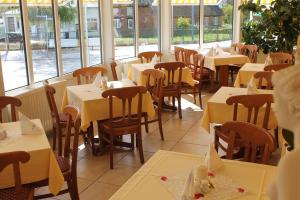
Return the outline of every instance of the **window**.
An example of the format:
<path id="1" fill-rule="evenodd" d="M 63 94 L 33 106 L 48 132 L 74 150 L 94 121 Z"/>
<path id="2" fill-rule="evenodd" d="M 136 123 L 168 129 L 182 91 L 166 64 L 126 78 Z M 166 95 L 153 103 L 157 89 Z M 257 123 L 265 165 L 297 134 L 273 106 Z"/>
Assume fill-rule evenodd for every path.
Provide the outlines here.
<path id="1" fill-rule="evenodd" d="M 200 5 L 196 3 L 185 3 L 185 1 L 182 1 L 172 0 L 171 4 L 172 12 L 172 46 L 177 45 L 183 46 L 189 48 L 198 48 L 199 46 L 200 24 Z"/>
<path id="2" fill-rule="evenodd" d="M 205 26 L 209 26 L 209 17 L 204 17 L 204 24 Z"/>
<path id="3" fill-rule="evenodd" d="M 21 26 L 18 28 L 15 23 L 21 20 L 21 16 L 19 2 L 18 0 L 16 4 L 10 5 L 0 4 L 0 51 L 2 71 L 3 72 L 4 86 L 5 91 L 11 90 L 20 87 L 28 85 L 28 78 L 27 71 L 26 58 L 24 49 L 23 30 Z M 23 23 L 20 22 L 20 26 Z"/>
<path id="4" fill-rule="evenodd" d="M 114 19 L 114 28 L 120 29 L 121 27 L 121 20 L 119 19 Z"/>
<path id="5" fill-rule="evenodd" d="M 34 4 L 30 4 L 28 7 L 28 11 L 30 32 L 30 37 L 32 56 L 32 61 L 34 76 L 34 81 L 36 82 L 51 78 L 58 76 L 57 60 L 56 53 L 55 36 L 54 32 L 53 11 L 51 3 L 41 6 L 40 7 L 38 3 Z"/>
<path id="6" fill-rule="evenodd" d="M 139 52 L 150 51 L 159 51 L 160 49 L 160 1 L 158 0 L 154 0 L 156 1 L 139 1 L 138 6 L 139 18 L 138 16 L 139 30 Z"/>
<path id="7" fill-rule="evenodd" d="M 60 29 L 61 33 L 61 52 L 63 69 L 63 73 L 69 73 L 77 69 L 81 68 L 82 65 L 81 60 L 81 56 L 80 33 L 80 26 L 79 19 L 78 4 L 78 0 L 73 0 L 65 4 L 59 4 L 59 12 L 61 23 Z"/>
<path id="8" fill-rule="evenodd" d="M 95 65 L 101 63 L 102 59 L 101 44 L 100 17 L 100 7 L 98 1 L 84 1 L 83 6 L 84 18 L 84 26 L 85 26 L 84 30 L 85 42 L 84 41 L 86 52 L 86 61 L 87 66 Z"/>
<path id="9" fill-rule="evenodd" d="M 114 25 L 114 32 L 115 54 L 115 59 L 120 59 L 134 57 L 136 56 L 136 51 L 135 46 L 136 42 L 135 33 L 135 28 L 134 23 L 131 24 L 133 24 L 132 28 L 129 28 L 129 26 L 126 26 L 126 22 L 130 19 L 133 20 L 135 16 L 134 11 L 135 2 L 134 0 L 130 1 L 130 0 L 126 1 L 126 5 L 123 0 L 114 0 L 113 3 Z M 124 27 L 121 24 L 121 20 L 119 19 L 122 19 L 122 23 L 125 23 Z M 128 10 L 132 10 L 132 13 L 128 12 Z M 117 21 L 120 20 L 119 22 Z M 117 24 L 119 23 L 120 25 Z"/>
<path id="10" fill-rule="evenodd" d="M 133 19 L 128 19 L 128 23 L 127 21 L 128 25 L 128 29 L 133 29 L 134 26 Z"/>
<path id="11" fill-rule="evenodd" d="M 212 3 L 208 1 L 204 1 L 204 17 L 208 17 L 212 18 L 212 24 L 204 24 L 204 35 L 203 37 L 204 47 L 209 47 L 214 46 L 216 41 L 221 46 L 230 46 L 231 44 L 232 37 L 233 19 L 233 12 L 234 0 L 219 0 L 213 3 Z"/>

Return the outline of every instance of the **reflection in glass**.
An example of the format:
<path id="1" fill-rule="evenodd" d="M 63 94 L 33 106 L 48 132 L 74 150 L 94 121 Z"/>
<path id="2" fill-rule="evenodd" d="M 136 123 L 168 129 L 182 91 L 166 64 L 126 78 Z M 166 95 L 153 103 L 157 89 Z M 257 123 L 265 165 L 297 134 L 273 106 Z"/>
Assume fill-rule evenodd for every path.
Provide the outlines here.
<path id="1" fill-rule="evenodd" d="M 99 7 L 98 0 L 94 0 L 92 1 L 84 1 L 83 5 L 84 19 L 84 23 L 85 39 L 86 51 L 87 64 L 88 66 L 95 65 L 101 63 L 101 44 L 100 25 L 100 21 L 99 17 L 100 15 L 100 11 Z"/>
<path id="2" fill-rule="evenodd" d="M 35 82 L 47 79 L 58 76 L 57 63 L 56 52 L 54 28 L 53 13 L 51 1 L 46 4 L 28 4 L 28 10 L 30 29 L 30 39 L 32 51 L 32 60 L 33 64 L 34 78 Z"/>
<path id="3" fill-rule="evenodd" d="M 0 57 L 3 74 L 4 82 L 4 87 L 5 91 L 17 88 L 28 84 L 25 55 L 24 50 L 23 32 L 22 27 L 22 22 L 20 10 L 19 1 L 18 0 L 16 4 L 10 5 L 0 4 Z"/>
<path id="4" fill-rule="evenodd" d="M 61 49 L 62 57 L 63 73 L 68 73 L 80 68 L 81 68 L 81 61 L 80 38 L 79 24 L 78 11 L 78 1 L 76 0 L 72 0 L 67 3 L 63 3 L 59 4 L 59 14 L 61 25 L 61 31 L 60 35 L 61 39 Z"/>
<path id="5" fill-rule="evenodd" d="M 152 51 L 158 51 L 160 47 L 159 48 L 160 40 L 160 23 L 159 4 L 159 0 L 151 1 L 146 1 L 140 0 L 138 1 L 139 25 L 139 52 Z"/>
<path id="6" fill-rule="evenodd" d="M 134 57 L 135 55 L 135 35 L 134 18 L 135 14 L 134 9 L 134 0 L 130 1 L 114 1 L 113 4 L 114 29 L 115 54 L 115 59 L 120 59 Z"/>
<path id="7" fill-rule="evenodd" d="M 176 46 L 180 46 L 188 48 L 195 49 L 199 47 L 200 24 L 200 5 L 196 3 L 195 4 L 191 4 L 181 3 L 176 1 L 172 1 L 172 32 L 172 47 Z"/>

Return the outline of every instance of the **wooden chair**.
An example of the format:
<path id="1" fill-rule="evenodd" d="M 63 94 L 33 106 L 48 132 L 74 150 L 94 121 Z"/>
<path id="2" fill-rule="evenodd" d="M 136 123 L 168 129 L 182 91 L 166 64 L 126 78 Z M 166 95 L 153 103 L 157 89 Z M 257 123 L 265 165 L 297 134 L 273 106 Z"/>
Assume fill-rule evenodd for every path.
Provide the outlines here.
<path id="1" fill-rule="evenodd" d="M 69 193 L 72 200 L 79 200 L 79 197 L 77 181 L 77 166 L 78 148 L 79 136 L 81 121 L 80 116 L 80 112 L 78 108 L 74 106 L 69 105 L 64 108 L 63 112 L 67 117 L 67 124 L 65 130 L 65 136 L 66 134 L 64 145 L 64 149 L 63 156 L 57 156 L 56 158 L 60 168 L 68 187 L 65 189 L 60 191 L 58 195 Z M 44 187 L 48 185 L 48 180 L 44 180 L 34 184 L 35 187 Z M 54 195 L 50 194 L 43 194 L 35 196 L 35 199 L 40 199 L 52 197 Z M 72 136 L 73 140 L 71 142 L 71 136 Z M 72 130 L 74 130 L 73 132 L 72 134 Z"/>
<path id="2" fill-rule="evenodd" d="M 111 68 L 112 76 L 114 81 L 118 81 L 118 78 L 116 69 L 117 67 L 117 63 L 114 61 L 113 60 L 111 64 Z"/>
<path id="3" fill-rule="evenodd" d="M 158 57 L 159 57 L 161 63 L 162 53 L 158 51 L 149 51 L 147 52 L 143 52 L 138 54 L 138 57 L 141 61 L 141 63 L 144 63 L 145 60 L 147 64 L 148 63 L 151 62 L 152 58 L 156 55 Z"/>
<path id="4" fill-rule="evenodd" d="M 155 65 L 154 67 L 155 69 L 164 70 L 166 73 L 166 79 L 165 83 L 163 87 L 162 94 L 163 97 L 172 97 L 173 105 L 174 108 L 175 106 L 175 98 L 177 98 L 178 102 L 178 111 L 180 120 L 182 118 L 181 103 L 181 95 L 182 75 L 182 68 L 184 68 L 184 63 L 180 62 L 166 62 L 164 63 L 160 63 Z M 177 80 L 175 80 L 175 73 L 177 73 Z"/>
<path id="5" fill-rule="evenodd" d="M 273 72 L 267 71 L 260 71 L 262 72 L 257 72 L 254 74 L 254 78 L 257 79 L 258 79 L 258 83 L 257 88 L 260 89 L 267 89 L 271 90 L 273 89 L 272 78 Z M 267 86 L 263 85 L 263 81 L 267 83 Z"/>
<path id="6" fill-rule="evenodd" d="M 288 64 L 292 65 L 293 63 L 293 56 L 291 54 L 283 52 L 270 52 L 270 54 L 269 54 L 273 64 Z"/>
<path id="7" fill-rule="evenodd" d="M 128 147 L 134 148 L 134 134 L 136 134 L 137 145 L 139 150 L 140 158 L 141 163 L 144 163 L 144 160 L 142 144 L 141 127 L 142 105 L 142 98 L 143 94 L 147 91 L 145 87 L 141 86 L 137 86 L 133 87 L 127 87 L 114 89 L 110 89 L 103 92 L 102 95 L 104 98 L 108 98 L 109 102 L 109 119 L 99 124 L 99 129 L 105 141 L 109 143 L 110 149 L 110 168 L 113 169 L 113 153 L 114 147 L 115 141 L 114 143 L 115 138 L 125 135 L 130 134 L 131 136 L 131 143 Z M 115 97 L 119 100 L 122 107 L 122 116 L 114 116 L 114 107 Z M 132 107 L 132 101 L 135 96 L 137 99 L 137 106 L 133 106 L 138 109 L 136 114 L 133 113 Z"/>
<path id="8" fill-rule="evenodd" d="M 234 80 L 234 75 L 237 74 L 241 66 L 235 64 L 231 64 L 230 66 L 229 64 L 229 72 L 231 77 L 231 81 L 233 84 Z M 240 43 L 235 43 L 231 45 L 232 47 L 238 54 L 243 55 L 244 55 L 244 44 Z"/>
<path id="9" fill-rule="evenodd" d="M 22 104 L 22 103 L 18 98 L 7 96 L 0 96 L 0 123 L 3 123 L 2 114 L 2 110 L 8 106 L 9 104 L 10 106 L 11 112 L 11 116 L 12 122 L 18 121 L 17 120 L 16 113 L 16 107 L 20 107 Z"/>
<path id="10" fill-rule="evenodd" d="M 238 121 L 237 117 L 238 115 L 238 110 L 239 104 L 240 104 L 247 108 L 248 112 L 247 117 L 247 122 L 255 124 L 257 124 L 259 111 L 265 104 L 265 111 L 263 119 L 262 127 L 268 130 L 268 125 L 271 107 L 271 103 L 273 103 L 274 102 L 272 94 L 257 94 L 253 95 L 241 95 L 233 96 L 229 97 L 226 101 L 226 104 L 230 105 L 234 105 L 233 114 L 233 121 Z M 253 109 L 254 111 L 254 115 L 252 115 L 253 113 Z"/>
<path id="11" fill-rule="evenodd" d="M 227 122 L 220 126 L 215 126 L 215 148 L 217 152 L 219 148 L 226 152 L 225 159 L 235 159 L 235 152 L 238 150 L 243 149 L 242 154 L 243 152 L 242 159 L 243 161 L 256 163 L 267 164 L 271 154 L 275 149 L 275 147 L 272 136 L 269 132 L 262 128 L 256 126 L 252 124 L 243 122 L 238 122 L 232 121 L 234 122 Z M 227 143 L 227 147 L 224 146 L 224 142 Z M 223 141 L 221 143 L 220 139 Z"/>
<path id="12" fill-rule="evenodd" d="M 150 93 L 155 106 L 156 106 L 157 114 L 157 119 L 156 119 L 149 121 L 146 118 L 145 122 L 145 126 L 148 126 L 148 123 L 150 123 L 158 121 L 161 140 L 165 140 L 164 139 L 162 124 L 162 112 L 163 96 L 162 92 L 165 75 L 162 71 L 154 69 L 147 69 L 143 71 L 143 75 L 147 76 L 146 83 L 146 87 L 149 92 Z M 148 130 L 148 128 L 145 129 Z"/>
<path id="13" fill-rule="evenodd" d="M 83 84 L 87 84 L 92 82 L 93 78 L 100 72 L 102 75 L 108 72 L 104 66 L 101 67 L 87 67 L 75 70 L 73 73 L 73 77 L 76 77 L 77 79 L 77 83 L 78 85 L 82 84 L 82 79 L 85 81 Z"/>
<path id="14" fill-rule="evenodd" d="M 175 61 L 180 62 L 184 62 L 184 55 L 183 54 L 184 48 L 178 47 L 176 46 L 174 47 Z"/>
<path id="15" fill-rule="evenodd" d="M 269 65 L 264 68 L 264 71 L 276 71 L 287 68 L 288 67 L 292 65 L 290 64 L 282 63 L 284 64 L 275 64 Z"/>
<path id="16" fill-rule="evenodd" d="M 199 54 L 198 53 L 197 51 L 189 49 L 183 49 L 183 62 L 185 65 L 185 66 L 189 68 L 193 71 L 194 71 L 195 65 L 195 55 Z"/>
<path id="17" fill-rule="evenodd" d="M 230 46 L 239 54 L 243 54 L 242 50 L 243 51 L 244 44 L 240 43 L 235 43 Z"/>
<path id="18" fill-rule="evenodd" d="M 33 199 L 34 189 L 28 185 L 24 185 L 22 186 L 21 182 L 20 163 L 25 163 L 29 161 L 30 160 L 30 156 L 31 155 L 26 152 L 22 151 L 14 151 L 16 152 L 0 153 L 0 172 L 1 172 L 7 167 L 12 164 L 13 170 L 15 187 L 6 189 L 0 189 L 0 199 L 5 200 L 31 200 Z"/>
<path id="19" fill-rule="evenodd" d="M 251 63 L 255 63 L 257 62 L 258 48 L 256 45 L 244 45 L 242 49 L 242 54 L 248 56 L 249 59 Z"/>

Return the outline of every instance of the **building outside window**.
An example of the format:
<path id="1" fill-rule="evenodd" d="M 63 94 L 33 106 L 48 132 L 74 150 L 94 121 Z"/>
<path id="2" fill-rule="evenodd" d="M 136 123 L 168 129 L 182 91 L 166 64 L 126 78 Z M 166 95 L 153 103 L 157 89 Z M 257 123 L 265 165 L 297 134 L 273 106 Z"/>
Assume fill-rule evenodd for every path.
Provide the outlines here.
<path id="1" fill-rule="evenodd" d="M 121 20 L 119 19 L 114 19 L 114 28 L 120 29 L 121 27 Z"/>
<path id="2" fill-rule="evenodd" d="M 134 23 L 133 19 L 128 19 L 127 24 L 128 22 L 128 29 L 133 29 L 134 25 Z"/>

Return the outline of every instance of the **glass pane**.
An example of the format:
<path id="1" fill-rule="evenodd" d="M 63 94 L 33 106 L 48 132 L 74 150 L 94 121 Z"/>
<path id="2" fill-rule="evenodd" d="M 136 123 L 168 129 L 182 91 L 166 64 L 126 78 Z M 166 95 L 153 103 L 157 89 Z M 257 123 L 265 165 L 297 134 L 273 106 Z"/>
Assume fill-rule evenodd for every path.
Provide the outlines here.
<path id="1" fill-rule="evenodd" d="M 138 8 L 139 18 L 139 52 L 150 51 L 157 51 L 159 50 L 160 38 L 160 23 L 159 4 L 159 0 L 149 1 L 139 0 Z"/>
<path id="2" fill-rule="evenodd" d="M 17 88 L 23 86 L 28 85 L 28 81 L 27 74 L 25 56 L 24 49 L 23 34 L 21 16 L 20 10 L 19 1 L 12 5 L 0 4 L 0 47 L 1 63 L 3 74 L 5 91 Z"/>
<path id="3" fill-rule="evenodd" d="M 98 0 L 95 0 L 91 1 L 84 1 L 83 5 L 84 19 L 84 25 L 85 37 L 86 53 L 87 65 L 89 66 L 101 63 L 101 34 L 100 36 L 101 29 L 99 17 L 100 15 L 100 10 L 98 2 Z"/>
<path id="4" fill-rule="evenodd" d="M 34 78 L 35 82 L 39 81 L 58 76 L 57 68 L 56 47 L 54 35 L 54 24 L 53 13 L 51 1 L 46 4 L 41 4 L 43 5 L 37 3 L 33 4 L 28 4 L 28 11 L 30 27 L 30 37 L 32 52 L 32 60 L 33 64 Z"/>
<path id="5" fill-rule="evenodd" d="M 172 48 L 179 45 L 187 48 L 196 49 L 199 47 L 200 24 L 200 8 L 199 4 L 195 2 L 190 4 L 184 3 L 180 3 L 176 1 L 172 1 L 171 7 L 172 9 L 172 31 L 171 29 L 172 37 Z"/>
<path id="6" fill-rule="evenodd" d="M 114 1 L 113 4 L 114 29 L 115 54 L 115 59 L 121 59 L 125 58 L 134 57 L 135 55 L 135 33 L 134 18 L 135 14 L 134 9 L 134 0 L 130 1 L 126 1 Z"/>
<path id="7" fill-rule="evenodd" d="M 61 24 L 61 35 L 60 33 L 61 41 L 62 64 L 63 66 L 63 73 L 68 73 L 80 68 L 81 68 L 81 62 L 80 39 L 79 21 L 78 16 L 78 4 L 77 0 L 72 0 L 68 3 L 63 3 L 59 4 L 59 13 Z"/>
<path id="8" fill-rule="evenodd" d="M 220 46 L 230 46 L 231 44 L 232 37 L 233 11 L 233 0 L 220 0 L 216 3 L 208 3 L 204 2 L 204 44 L 205 42 L 204 47 L 210 47 L 215 46 L 217 42 Z"/>

